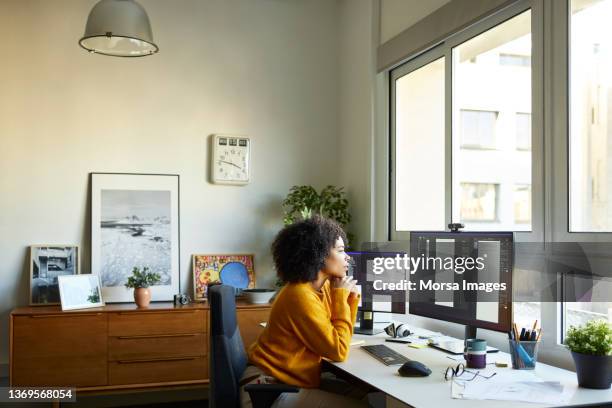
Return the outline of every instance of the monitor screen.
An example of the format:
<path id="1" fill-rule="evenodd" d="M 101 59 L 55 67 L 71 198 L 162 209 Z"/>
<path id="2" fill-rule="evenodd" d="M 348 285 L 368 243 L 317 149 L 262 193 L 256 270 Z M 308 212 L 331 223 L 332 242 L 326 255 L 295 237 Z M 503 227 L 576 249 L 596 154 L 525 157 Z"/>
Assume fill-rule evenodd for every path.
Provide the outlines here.
<path id="1" fill-rule="evenodd" d="M 349 252 L 347 253 L 351 258 L 349 273 L 357 282 L 357 287 L 361 295 L 359 306 L 359 310 L 366 311 L 395 313 L 402 314 L 406 313 L 406 290 L 389 290 L 379 287 L 381 279 L 378 275 L 374 273 L 374 260 L 377 258 L 395 258 L 398 254 L 403 257 L 404 253 L 392 252 L 361 251 L 363 252 Z M 385 284 L 389 281 L 394 281 L 401 282 L 407 279 L 406 270 L 397 268 L 399 269 L 389 271 L 385 276 Z"/>
<path id="2" fill-rule="evenodd" d="M 513 233 L 508 232 L 411 232 L 410 247 L 410 257 L 423 260 L 410 273 L 410 279 L 414 284 L 409 296 L 409 313 L 486 329 L 505 332 L 510 330 L 512 319 Z"/>

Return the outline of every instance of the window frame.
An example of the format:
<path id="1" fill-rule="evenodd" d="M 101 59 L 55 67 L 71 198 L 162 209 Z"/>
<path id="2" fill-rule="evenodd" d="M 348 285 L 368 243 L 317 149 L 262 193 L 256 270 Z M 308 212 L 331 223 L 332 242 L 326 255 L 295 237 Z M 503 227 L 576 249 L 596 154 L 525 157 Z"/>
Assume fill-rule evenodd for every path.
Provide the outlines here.
<path id="1" fill-rule="evenodd" d="M 570 136 L 570 128 L 571 114 L 570 108 L 571 56 L 571 0 L 559 1 L 545 0 L 550 10 L 549 14 L 551 19 L 550 30 L 547 36 L 549 47 L 552 51 L 551 64 L 556 68 L 550 72 L 550 78 L 545 84 L 546 95 L 551 97 L 547 104 L 549 109 L 547 128 L 550 130 L 544 135 L 547 142 L 546 151 L 552 159 L 549 164 L 550 168 L 547 174 L 547 183 L 551 190 L 547 192 L 557 205 L 550 208 L 548 221 L 551 226 L 547 237 L 547 241 L 558 242 L 612 242 L 612 232 L 570 232 Z M 565 318 L 566 302 L 561 295 L 561 301 L 555 304 L 550 304 L 548 313 L 551 317 L 556 316 L 554 333 L 549 333 L 549 341 L 554 342 L 558 348 L 563 348 L 562 344 L 566 329 Z M 559 289 L 560 295 L 564 293 Z"/>
<path id="2" fill-rule="evenodd" d="M 612 242 L 612 232 L 569 232 L 569 157 L 568 153 L 569 133 L 570 30 L 570 0 L 519 0 L 506 8 L 489 16 L 451 38 L 468 37 L 470 31 L 477 35 L 531 7 L 532 61 L 532 151 L 532 232 L 515 232 L 516 242 L 537 242 L 547 246 L 552 242 Z M 393 123 L 392 75 L 393 70 L 399 66 L 401 62 L 375 76 L 375 118 L 374 131 L 383 138 L 375 137 L 372 156 L 374 165 L 371 185 L 374 195 L 371 200 L 373 217 L 371 238 L 375 240 L 388 240 L 397 245 L 405 247 L 410 238 L 409 232 L 394 231 L 392 207 L 393 197 L 390 187 L 394 184 L 391 158 L 394 127 Z M 571 369 L 573 365 L 565 347 L 561 344 L 564 327 L 564 314 L 565 302 L 541 302 L 541 322 L 544 328 L 540 350 L 541 359 L 551 364 Z M 502 339 L 501 333 L 483 333 L 484 337 L 493 341 Z M 442 330 L 442 326 L 434 320 L 427 320 L 426 326 Z M 447 109 L 446 127 L 453 123 L 451 115 Z M 444 325 L 445 330 L 452 332 L 457 328 L 452 325 Z M 562 281 L 556 287 L 550 289 L 562 293 Z M 448 47 L 450 39 L 434 45 Z M 447 94 L 452 92 L 451 82 L 447 80 Z M 450 201 L 447 205 L 446 217 L 450 220 Z M 447 55 L 447 63 L 452 60 Z"/>
<path id="3" fill-rule="evenodd" d="M 445 131 L 445 197 L 445 226 L 450 216 L 451 184 L 450 173 L 452 169 L 449 163 L 451 155 L 451 149 L 449 145 L 450 131 L 448 124 L 449 114 L 447 103 L 450 93 L 449 84 L 451 79 L 448 70 L 450 61 L 446 52 L 441 45 L 434 48 L 414 58 L 389 73 L 389 153 L 388 157 L 389 165 L 389 221 L 390 241 L 409 241 L 409 232 L 395 230 L 396 220 L 396 202 L 395 198 L 396 192 L 395 188 L 396 184 L 395 174 L 397 174 L 395 165 L 396 145 L 396 125 L 394 112 L 396 105 L 396 88 L 395 83 L 398 79 L 415 71 L 441 58 L 445 58 Z"/>
<path id="4" fill-rule="evenodd" d="M 453 134 L 460 138 L 461 129 L 453 129 L 453 83 L 454 79 L 453 62 L 453 48 L 509 20 L 526 11 L 531 10 L 532 57 L 531 66 L 531 95 L 532 99 L 531 120 L 531 159 L 532 213 L 531 231 L 515 231 L 515 241 L 520 242 L 542 242 L 544 238 L 544 149 L 543 86 L 543 21 L 542 2 L 535 0 L 518 0 L 518 1 L 442 41 L 420 54 L 394 67 L 389 71 L 388 92 L 389 150 L 387 158 L 389 164 L 388 223 L 388 240 L 393 241 L 410 241 L 410 231 L 398 231 L 395 227 L 396 212 L 395 194 L 396 172 L 394 160 L 395 152 L 395 81 L 405 75 L 445 55 L 445 175 L 445 225 L 452 223 L 452 194 L 454 161 L 452 153 L 453 145 Z"/>

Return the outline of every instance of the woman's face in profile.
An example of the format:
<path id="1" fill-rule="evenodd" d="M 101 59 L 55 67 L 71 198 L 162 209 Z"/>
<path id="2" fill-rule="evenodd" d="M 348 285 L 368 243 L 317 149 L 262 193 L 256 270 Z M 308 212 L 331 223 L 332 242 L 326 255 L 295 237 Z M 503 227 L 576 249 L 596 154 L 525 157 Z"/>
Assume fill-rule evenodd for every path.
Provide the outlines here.
<path id="1" fill-rule="evenodd" d="M 324 272 L 329 275 L 330 278 L 342 278 L 345 276 L 348 269 L 350 257 L 346 254 L 345 249 L 345 244 L 342 238 L 338 238 L 326 259 Z"/>

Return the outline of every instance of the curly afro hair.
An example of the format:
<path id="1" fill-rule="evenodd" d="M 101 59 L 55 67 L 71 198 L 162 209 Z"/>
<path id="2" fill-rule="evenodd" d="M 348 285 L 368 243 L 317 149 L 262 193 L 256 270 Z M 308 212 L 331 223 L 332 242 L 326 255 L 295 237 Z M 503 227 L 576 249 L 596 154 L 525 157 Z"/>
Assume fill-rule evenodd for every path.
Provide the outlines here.
<path id="1" fill-rule="evenodd" d="M 286 226 L 277 235 L 272 245 L 272 253 L 278 276 L 284 283 L 301 282 L 310 282 L 316 279 L 319 270 L 323 269 L 326 259 L 338 238 L 342 238 L 346 245 L 347 239 L 345 233 L 337 222 L 320 216 L 313 216 L 312 218 Z"/>

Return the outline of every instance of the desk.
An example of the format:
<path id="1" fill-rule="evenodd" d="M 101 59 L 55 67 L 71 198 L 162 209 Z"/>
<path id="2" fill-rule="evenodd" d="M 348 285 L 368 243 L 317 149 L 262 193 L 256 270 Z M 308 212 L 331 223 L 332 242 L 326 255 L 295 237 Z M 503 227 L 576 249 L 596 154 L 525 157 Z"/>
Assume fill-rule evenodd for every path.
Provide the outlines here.
<path id="1" fill-rule="evenodd" d="M 386 366 L 361 349 L 359 345 L 351 346 L 349 357 L 345 362 L 330 363 L 332 371 L 340 370 L 378 389 L 394 399 L 413 407 L 464 407 L 468 408 L 515 407 L 533 408 L 548 406 L 540 404 L 505 401 L 451 399 L 451 382 L 444 380 L 444 372 L 447 367 L 459 363 L 448 358 L 449 354 L 432 348 L 415 349 L 403 344 L 384 342 L 385 334 L 376 336 L 354 335 L 353 340 L 365 340 L 367 344 L 383 344 L 411 359 L 416 360 L 426 365 L 433 371 L 429 377 L 400 377 L 397 373 L 399 366 Z M 569 405 L 596 404 L 600 407 L 605 402 L 612 404 L 612 390 L 594 390 L 577 387 L 576 373 L 538 362 L 535 371 L 536 375 L 544 380 L 559 381 L 565 386 L 570 388 L 572 397 Z M 488 354 L 488 362 L 503 360 L 510 363 L 510 356 L 506 353 L 501 352 Z M 497 368 L 496 371 L 512 369 L 509 363 L 509 368 Z"/>

